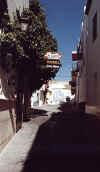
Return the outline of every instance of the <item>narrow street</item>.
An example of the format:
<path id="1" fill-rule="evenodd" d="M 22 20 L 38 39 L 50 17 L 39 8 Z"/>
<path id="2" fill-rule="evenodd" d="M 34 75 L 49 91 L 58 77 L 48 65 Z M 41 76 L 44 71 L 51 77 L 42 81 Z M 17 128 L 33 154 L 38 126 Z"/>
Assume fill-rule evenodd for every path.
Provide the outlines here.
<path id="1" fill-rule="evenodd" d="M 0 11 L 0 172 L 72 172 L 100 171 L 100 98 L 100 47 L 100 1 L 96 0 L 88 0 L 76 1 L 70 0 L 70 4 L 65 0 L 61 1 L 39 0 L 1 0 Z"/>
<path id="2" fill-rule="evenodd" d="M 83 113 L 79 113 L 75 108 L 72 109 L 71 105 L 69 105 L 65 104 L 55 105 L 50 105 L 39 107 L 35 107 L 34 111 L 31 115 L 31 120 L 24 123 L 22 130 L 18 132 L 14 139 L 8 145 L 5 149 L 0 156 L 0 171 L 7 172 L 13 172 L 13 170 L 16 172 L 33 172 L 33 171 L 37 172 L 41 171 L 45 172 L 52 171 L 65 171 L 69 170 L 71 171 L 75 170 L 83 171 L 88 169 L 91 170 L 95 170 L 99 169 L 100 144 L 100 119 L 92 115 L 88 115 Z"/>

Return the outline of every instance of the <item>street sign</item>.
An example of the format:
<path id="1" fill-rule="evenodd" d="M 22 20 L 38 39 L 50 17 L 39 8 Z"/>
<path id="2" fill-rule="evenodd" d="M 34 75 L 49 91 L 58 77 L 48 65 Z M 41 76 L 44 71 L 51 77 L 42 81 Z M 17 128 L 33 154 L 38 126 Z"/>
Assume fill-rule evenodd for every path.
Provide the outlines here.
<path id="1" fill-rule="evenodd" d="M 49 68 L 60 68 L 61 66 L 60 60 L 56 59 L 47 59 L 46 63 L 46 67 Z"/>
<path id="2" fill-rule="evenodd" d="M 45 62 L 49 65 L 61 65 L 60 60 L 51 59 L 50 61 L 49 59 Z"/>
<path id="3" fill-rule="evenodd" d="M 46 65 L 47 68 L 53 68 L 51 69 L 56 68 L 58 68 L 56 69 L 60 68 L 60 66 L 54 65 Z"/>
<path id="4" fill-rule="evenodd" d="M 56 60 L 60 60 L 62 56 L 61 53 L 55 53 L 47 52 L 45 55 L 45 59 L 48 59 L 46 60 L 51 59 Z"/>

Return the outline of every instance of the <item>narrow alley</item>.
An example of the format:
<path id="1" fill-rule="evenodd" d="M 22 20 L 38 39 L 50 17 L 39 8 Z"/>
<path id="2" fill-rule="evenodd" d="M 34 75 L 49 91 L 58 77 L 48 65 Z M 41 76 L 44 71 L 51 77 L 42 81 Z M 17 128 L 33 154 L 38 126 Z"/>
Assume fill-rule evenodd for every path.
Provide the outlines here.
<path id="1" fill-rule="evenodd" d="M 100 157 L 100 56 L 99 58 L 100 50 L 100 1 L 96 0 L 81 0 L 76 1 L 70 0 L 70 4 L 65 0 L 61 1 L 39 0 L 1 0 L 0 9 L 0 172 L 72 172 L 100 171 L 100 165 L 99 161 Z"/>
<path id="2" fill-rule="evenodd" d="M 70 105 L 65 103 L 58 105 L 50 105 L 39 107 L 35 107 L 31 115 L 31 120 L 24 123 L 23 127 L 8 144 L 2 152 L 0 156 L 0 171 L 5 172 L 33 172 L 33 171 L 37 172 L 41 171 L 45 172 L 52 171 L 67 171 L 67 170 L 71 171 L 76 170 L 83 171 L 88 169 L 93 170 L 99 169 L 100 144 L 100 119 L 97 117 L 92 115 L 88 115 L 78 111 Z"/>

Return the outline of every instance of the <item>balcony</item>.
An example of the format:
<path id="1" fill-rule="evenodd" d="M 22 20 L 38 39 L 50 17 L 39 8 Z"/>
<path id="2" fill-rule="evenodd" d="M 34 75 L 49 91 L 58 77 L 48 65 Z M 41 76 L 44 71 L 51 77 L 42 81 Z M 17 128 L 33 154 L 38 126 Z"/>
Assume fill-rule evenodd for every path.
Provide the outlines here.
<path id="1" fill-rule="evenodd" d="M 72 54 L 72 61 L 78 61 L 82 59 L 83 57 L 83 53 L 79 51 L 73 51 Z"/>
<path id="2" fill-rule="evenodd" d="M 76 64 L 72 64 L 72 71 L 71 72 L 72 78 L 76 78 L 77 76 L 78 71 L 79 73 L 79 67 L 78 63 L 74 63 Z"/>
<path id="3" fill-rule="evenodd" d="M 77 82 L 71 81 L 68 83 L 72 86 L 70 87 L 76 87 L 76 83 Z"/>
<path id="4" fill-rule="evenodd" d="M 77 61 L 78 60 L 78 56 L 77 51 L 72 51 L 72 61 Z"/>
<path id="5" fill-rule="evenodd" d="M 72 71 L 79 72 L 79 67 L 78 63 L 73 63 L 72 66 Z"/>
<path id="6" fill-rule="evenodd" d="M 72 70 L 71 73 L 72 73 L 72 77 L 77 77 L 77 72 L 74 70 Z"/>
<path id="7" fill-rule="evenodd" d="M 83 45 L 81 39 L 78 44 L 77 49 L 78 60 L 82 60 L 83 58 Z"/>

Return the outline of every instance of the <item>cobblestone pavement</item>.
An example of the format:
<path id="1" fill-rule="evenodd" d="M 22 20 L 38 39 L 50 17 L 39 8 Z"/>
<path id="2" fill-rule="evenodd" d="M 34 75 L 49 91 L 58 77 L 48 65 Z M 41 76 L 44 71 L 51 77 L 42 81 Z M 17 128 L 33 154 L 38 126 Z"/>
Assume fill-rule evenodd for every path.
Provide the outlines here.
<path id="1" fill-rule="evenodd" d="M 70 105 L 66 104 L 59 104 L 61 105 L 45 106 L 39 107 L 35 107 L 33 113 L 31 113 L 31 120 L 23 124 L 23 129 L 19 131 L 13 139 L 7 146 L 1 154 L 0 157 L 0 172 L 34 172 L 32 171 L 39 172 L 52 172 L 74 171 L 72 170 L 79 171 L 87 171 L 93 170 L 95 171 L 99 169 L 100 143 L 100 119 L 92 115 L 88 115 L 84 113 L 78 111 Z"/>

